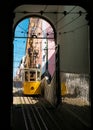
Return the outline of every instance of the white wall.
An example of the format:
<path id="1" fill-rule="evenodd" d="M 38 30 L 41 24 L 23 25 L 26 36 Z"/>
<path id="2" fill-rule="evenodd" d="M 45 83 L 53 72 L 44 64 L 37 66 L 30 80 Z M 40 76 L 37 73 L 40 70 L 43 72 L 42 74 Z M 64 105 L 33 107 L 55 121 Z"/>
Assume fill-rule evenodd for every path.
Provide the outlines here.
<path id="1" fill-rule="evenodd" d="M 57 23 L 57 43 L 60 44 L 60 71 L 67 72 L 84 73 L 89 73 L 89 49 L 88 28 L 87 22 L 85 18 L 86 16 L 86 14 L 82 14 L 79 18 L 79 14 L 73 14 L 69 13 L 71 14 L 67 14 L 61 21 Z M 86 12 L 83 8 L 79 7 L 76 7 L 73 9 L 72 5 L 71 7 L 69 6 L 68 8 L 64 6 L 63 11 L 65 10 L 70 11 L 72 8 L 72 12 L 80 12 L 78 11 Z M 63 16 L 60 16 L 60 14 L 58 15 L 58 19 Z M 71 22 L 73 20 L 75 21 Z M 73 19 L 77 19 L 75 20 Z"/>

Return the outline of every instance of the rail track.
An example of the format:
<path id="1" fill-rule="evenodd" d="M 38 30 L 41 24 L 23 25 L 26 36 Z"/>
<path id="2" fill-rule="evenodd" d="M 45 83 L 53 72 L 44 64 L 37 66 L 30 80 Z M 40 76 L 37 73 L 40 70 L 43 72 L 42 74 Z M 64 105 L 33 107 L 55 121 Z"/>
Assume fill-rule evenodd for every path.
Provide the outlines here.
<path id="1" fill-rule="evenodd" d="M 22 88 L 18 88 L 20 87 L 16 88 L 15 87 L 14 96 L 14 100 L 12 108 L 11 120 L 12 130 L 48 130 L 83 130 L 89 130 L 90 126 L 90 122 L 86 122 L 88 121 L 83 119 L 85 119 L 85 114 L 87 114 L 87 108 L 83 109 L 79 109 L 74 106 L 69 106 L 65 104 L 61 104 L 57 109 L 48 102 L 46 100 L 39 96 L 33 96 L 35 97 L 30 96 L 26 96 L 22 94 Z M 88 118 L 90 119 L 89 116 Z M 81 118 L 80 116 L 81 114 Z"/>

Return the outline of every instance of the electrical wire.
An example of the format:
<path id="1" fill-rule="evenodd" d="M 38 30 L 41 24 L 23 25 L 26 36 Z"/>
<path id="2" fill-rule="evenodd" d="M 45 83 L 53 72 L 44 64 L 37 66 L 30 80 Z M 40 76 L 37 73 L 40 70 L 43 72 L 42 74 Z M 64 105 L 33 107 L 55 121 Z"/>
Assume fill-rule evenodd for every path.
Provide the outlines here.
<path id="1" fill-rule="evenodd" d="M 68 14 L 73 13 L 70 11 L 72 11 L 78 6 L 74 6 L 69 12 L 65 11 L 63 12 L 64 16 L 62 17 L 57 21 L 55 21 L 57 22 L 53 24 L 56 25 L 57 24 L 64 19 Z M 57 31 L 63 28 L 68 25 L 80 17 L 83 12 L 80 11 L 75 13 L 79 14 L 80 15 L 65 25 L 64 26 L 64 27 L 62 27 L 59 29 Z M 43 29 L 42 33 L 44 31 Z M 84 13 L 86 13 L 85 11 Z M 51 32 L 50 33 L 51 35 Z"/>
<path id="2" fill-rule="evenodd" d="M 66 24 L 63 26 L 57 29 L 58 32 L 60 30 L 72 23 L 80 17 L 80 15 L 78 16 L 71 21 Z"/>
<path id="3" fill-rule="evenodd" d="M 75 13 L 78 14 L 79 12 L 72 12 L 78 6 L 75 6 L 68 13 L 67 11 L 59 12 L 58 13 L 63 13 L 65 15 L 59 19 L 54 25 L 59 23 L 59 22 L 63 20 L 63 18 L 65 18 L 65 16 L 67 16 L 68 14 L 70 14 L 70 13 L 72 14 Z M 48 5 L 45 6 L 44 10 L 42 11 L 43 13 L 53 13 L 53 12 L 45 12 L 46 9 L 47 9 Z M 43 29 L 41 33 L 44 32 L 44 30 L 46 30 L 45 28 L 44 30 Z M 25 30 L 21 27 L 21 29 L 23 29 L 25 32 L 27 31 Z M 87 12 L 82 12 L 82 14 Z M 30 12 L 30 13 L 32 13 Z M 36 12 L 35 12 L 36 13 Z M 39 13 L 40 13 L 40 12 Z M 54 12 L 55 13 L 55 12 Z M 72 22 L 71 22 L 72 23 Z M 66 26 L 66 25 L 65 25 Z"/>
<path id="4" fill-rule="evenodd" d="M 67 11 L 61 12 L 65 15 L 64 16 L 57 20 L 55 24 L 54 22 L 54 25 L 58 24 L 60 21 L 64 19 L 67 15 L 71 13 L 71 11 L 75 9 L 76 7 L 75 5 L 68 13 Z"/>
<path id="5" fill-rule="evenodd" d="M 87 26 L 89 24 L 85 24 L 80 26 L 79 26 L 75 28 L 72 30 L 70 30 L 66 32 L 62 32 L 61 34 L 65 34 L 76 31 L 77 30 L 82 28 L 83 27 Z"/>
<path id="6" fill-rule="evenodd" d="M 44 12 L 45 12 L 48 6 L 49 5 L 45 5 L 45 7 L 43 11 Z"/>
<path id="7" fill-rule="evenodd" d="M 18 24 L 17 26 L 18 26 L 23 30 L 24 30 L 26 34 L 27 32 L 27 30 L 26 30 Z"/>
<path id="8" fill-rule="evenodd" d="M 55 24 L 57 24 L 65 18 L 65 16 L 67 16 L 68 14 L 70 14 L 70 13 L 77 13 L 77 14 L 80 13 L 80 12 L 70 12 L 76 8 L 76 6 L 74 7 L 68 12 L 67 11 L 61 12 L 60 13 L 63 13 L 65 15 L 62 17 Z M 78 19 L 81 15 L 80 15 L 57 30 L 59 30 L 63 28 L 74 22 L 75 20 Z M 74 29 L 75 29 L 67 32 L 63 32 L 63 34 L 68 33 L 74 31 L 80 28 L 81 26 Z M 18 25 L 22 30 L 24 30 L 25 33 L 27 34 L 27 30 L 24 29 L 23 27 L 20 26 L 20 25 Z M 47 9 L 47 5 L 43 11 L 43 13 L 45 13 L 44 11 Z M 41 33 L 48 29 L 44 29 L 44 30 L 43 29 Z M 50 31 L 50 34 L 53 33 L 53 30 L 52 31 Z M 15 38 L 21 38 L 21 37 L 15 37 Z M 24 37 L 24 38 L 29 38 L 29 37 Z M 48 50 L 53 50 L 53 49 L 48 49 Z M 46 28 L 50 28 L 50 26 Z M 48 13 L 47 11 L 46 13 Z M 48 38 L 51 39 L 51 38 Z M 37 26 L 38 27 L 38 25 Z M 45 38 L 46 39 L 46 37 Z M 55 13 L 55 12 L 54 12 Z M 81 12 L 82 13 L 82 12 Z M 22 37 L 23 38 L 23 37 Z M 53 38 L 54 39 L 54 38 Z M 14 53 L 15 53 L 15 52 Z M 17 54 L 17 53 L 16 53 Z M 16 61 L 15 62 L 16 62 Z"/>

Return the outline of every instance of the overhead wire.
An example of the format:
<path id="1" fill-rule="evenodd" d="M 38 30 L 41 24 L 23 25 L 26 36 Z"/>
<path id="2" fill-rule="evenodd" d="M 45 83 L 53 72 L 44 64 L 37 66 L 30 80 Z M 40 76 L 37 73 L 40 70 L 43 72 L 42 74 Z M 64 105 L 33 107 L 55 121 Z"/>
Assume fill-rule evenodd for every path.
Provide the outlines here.
<path id="1" fill-rule="evenodd" d="M 72 23 L 80 17 L 82 15 L 80 15 L 78 16 L 71 21 L 67 23 L 63 26 L 57 29 L 58 32 L 60 30 Z"/>
<path id="2" fill-rule="evenodd" d="M 77 7 L 75 5 L 69 12 L 65 11 L 63 12 L 64 16 L 62 17 L 57 21 L 56 22 L 55 24 L 57 24 L 65 18 L 65 16 L 66 16 L 71 13 L 76 13 L 74 12 L 70 12 L 75 8 Z M 82 15 L 80 15 L 74 19 L 60 28 L 57 30 L 59 30 L 70 24 L 80 17 Z M 19 25 L 18 26 L 22 29 L 27 33 L 27 30 L 26 30 L 22 27 Z M 69 32 L 68 33 L 72 31 L 74 31 L 80 28 L 81 26 L 74 29 L 75 30 L 67 31 Z M 44 10 L 43 9 L 43 13 L 47 13 L 49 12 L 44 12 L 47 8 L 47 5 Z M 42 30 L 42 32 L 46 31 L 44 30 L 46 29 Z M 67 33 L 67 32 L 63 32 L 64 34 Z M 81 12 L 76 12 L 77 14 Z M 53 29 L 51 33 L 50 31 L 50 35 L 53 31 Z M 63 13 L 61 12 L 60 12 L 58 13 Z M 38 27 L 38 26 L 37 25 L 37 27 Z M 49 25 L 49 27 L 50 27 L 50 26 Z M 48 27 L 47 26 L 47 28 L 48 28 Z M 16 38 L 17 38 L 17 37 L 16 36 Z"/>
<path id="3" fill-rule="evenodd" d="M 54 25 L 58 24 L 61 20 L 62 20 L 69 14 L 79 14 L 79 16 L 74 19 L 62 27 L 57 30 L 57 31 L 63 28 L 73 22 L 81 16 L 81 14 L 87 14 L 87 12 L 81 12 L 83 11 L 75 12 L 71 12 L 78 6 L 74 6 L 68 13 L 67 11 L 61 12 L 57 12 L 59 13 L 63 13 L 65 15 L 62 17 L 57 21 L 56 21 Z M 43 31 L 44 31 L 44 30 L 43 29 Z M 51 32 L 50 33 L 51 35 Z"/>
<path id="4" fill-rule="evenodd" d="M 48 6 L 49 5 L 45 5 L 45 7 L 43 11 L 44 12 L 45 12 Z"/>
<path id="5" fill-rule="evenodd" d="M 46 8 L 47 10 L 48 5 L 46 5 L 44 9 L 45 10 L 42 10 L 38 12 L 28 12 L 31 13 L 42 13 L 40 12 L 44 13 L 42 15 L 45 13 L 55 13 L 53 14 L 61 13 L 62 14 L 63 12 L 64 16 L 66 16 L 66 15 L 71 13 L 72 14 L 79 13 L 77 12 L 70 12 L 73 10 L 78 6 L 74 6 L 69 12 L 65 11 L 61 12 L 45 12 Z M 81 13 L 85 13 L 87 12 L 83 12 Z M 25 12 L 20 12 L 23 13 Z M 16 13 L 18 13 L 17 11 Z M 27 12 L 26 11 L 26 13 L 27 13 Z M 63 19 L 63 18 L 62 17 L 62 19 Z M 58 19 L 58 21 L 59 21 L 59 20 Z"/>
<path id="6" fill-rule="evenodd" d="M 55 24 L 56 24 L 61 20 L 68 14 L 72 12 L 71 11 L 75 8 L 77 7 L 75 6 L 68 12 L 66 11 L 62 12 L 60 12 L 64 14 L 64 17 L 60 18 Z M 46 10 L 48 5 L 46 5 L 44 11 L 43 9 L 42 14 L 46 13 L 45 10 Z M 47 29 L 45 29 L 43 30 L 42 31 L 41 33 L 42 33 Z M 47 27 L 47 28 L 51 28 L 49 27 L 51 26 Z M 51 13 L 52 13 L 52 12 L 51 11 Z"/>
<path id="7" fill-rule="evenodd" d="M 65 11 L 61 12 L 62 13 L 65 15 L 59 19 L 59 20 L 54 23 L 54 25 L 58 24 L 60 21 L 64 19 L 67 15 L 71 13 L 71 11 L 73 11 L 76 7 L 75 5 L 69 12 Z M 45 30 L 42 30 L 43 33 Z M 50 26 L 49 25 L 49 27 L 50 27 Z M 47 26 L 47 28 L 48 28 L 48 27 Z M 50 33 L 51 35 L 51 32 Z"/>
<path id="8" fill-rule="evenodd" d="M 72 30 L 71 31 L 67 31 L 70 32 L 80 28 L 81 26 L 76 28 L 76 29 Z M 53 50 L 53 49 L 48 49 L 48 50 Z M 64 32 L 64 33 L 67 33 L 67 32 Z M 71 22 L 73 22 L 71 21 Z M 75 19 L 74 19 L 75 20 Z M 85 25 L 84 25 L 85 26 Z M 82 26 L 83 27 L 83 26 Z"/>
<path id="9" fill-rule="evenodd" d="M 87 26 L 89 24 L 85 24 L 80 26 L 79 26 L 73 29 L 66 32 L 62 32 L 61 34 L 64 34 L 76 31 L 77 30 L 82 28 L 83 27 Z"/>
<path id="10" fill-rule="evenodd" d="M 65 15 L 64 16 L 57 20 L 55 24 L 54 22 L 54 25 L 58 24 L 61 20 L 63 20 L 67 15 L 71 13 L 71 11 L 75 9 L 76 7 L 75 5 L 69 12 L 65 11 L 61 12 Z"/>
<path id="11" fill-rule="evenodd" d="M 68 23 L 66 24 L 62 27 L 57 30 L 59 30 L 70 24 L 80 17 L 82 15 L 80 13 L 83 13 L 79 11 L 79 12 L 80 15 Z M 64 15 L 65 13 L 64 18 L 67 14 L 71 13 L 72 10 L 76 8 L 76 6 L 74 6 L 68 13 L 64 11 Z M 60 20 L 64 19 L 62 18 L 60 19 L 56 22 L 57 24 Z M 48 6 L 46 6 L 43 12 L 44 12 L 47 7 Z M 45 29 L 43 30 L 42 31 L 42 32 L 46 30 Z M 24 30 L 22 27 L 20 28 Z M 21 38 L 20 36 L 19 38 Z M 50 26 L 49 25 L 49 27 L 50 27 Z M 48 27 L 47 26 L 47 28 L 48 28 Z M 26 30 L 25 31 L 26 33 Z M 50 33 L 51 35 L 51 32 Z M 16 36 L 16 38 L 17 38 L 17 37 Z"/>
<path id="12" fill-rule="evenodd" d="M 17 26 L 18 26 L 27 33 L 27 30 L 26 30 L 18 24 Z"/>
<path id="13" fill-rule="evenodd" d="M 38 22 L 40 18 L 37 17 L 36 19 L 37 19 L 36 25 L 37 24 L 35 27 L 34 34 L 36 30 L 37 27 L 38 29 L 38 23 L 40 22 Z M 46 8 L 47 10 L 48 5 L 45 5 L 45 7 L 42 11 L 41 9 L 41 12 L 40 12 L 42 16 L 43 12 L 45 12 Z"/>
<path id="14" fill-rule="evenodd" d="M 72 10 L 74 10 L 77 7 L 75 6 L 69 12 L 66 11 L 63 12 L 64 16 L 58 20 L 55 24 L 59 23 L 66 16 L 71 13 Z M 69 23 L 66 24 L 64 27 L 70 24 L 71 23 L 79 17 L 75 18 L 74 20 L 69 22 Z M 45 9 L 43 10 L 43 13 L 46 13 L 44 12 L 47 9 L 47 5 L 45 6 Z M 28 32 L 21 27 L 21 29 L 23 29 L 25 32 Z M 41 33 L 44 32 L 46 29 L 43 30 L 42 31 Z M 50 34 L 53 32 L 53 30 L 51 31 Z M 57 30 L 60 30 L 61 28 Z M 51 27 L 49 26 L 49 28 Z M 21 38 L 20 36 L 19 38 Z M 79 13 L 80 13 L 80 12 Z M 48 28 L 48 27 L 47 28 Z M 62 27 L 63 28 L 63 27 Z M 17 38 L 17 37 L 16 37 Z"/>

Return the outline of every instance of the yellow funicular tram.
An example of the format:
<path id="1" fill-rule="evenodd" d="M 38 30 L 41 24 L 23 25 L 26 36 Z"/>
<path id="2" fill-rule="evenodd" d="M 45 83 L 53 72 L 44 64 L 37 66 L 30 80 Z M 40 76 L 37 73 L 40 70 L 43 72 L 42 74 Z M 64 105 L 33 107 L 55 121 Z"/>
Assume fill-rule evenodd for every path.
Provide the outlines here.
<path id="1" fill-rule="evenodd" d="M 22 76 L 23 91 L 23 94 L 28 95 L 37 95 L 41 94 L 41 86 L 40 88 L 41 80 L 41 71 L 40 62 L 41 64 L 40 60 L 41 56 L 40 58 L 41 54 L 40 56 L 40 44 L 37 44 L 37 41 L 36 36 L 35 36 L 31 34 L 31 37 L 27 39 L 26 52 L 26 59 L 25 61 L 26 67 L 24 67 L 22 74 L 23 78 Z M 28 36 L 29 36 L 31 32 L 30 27 L 28 31 Z"/>
<path id="2" fill-rule="evenodd" d="M 41 80 L 41 70 L 37 68 L 26 68 L 24 69 L 23 70 L 23 94 L 28 95 L 37 95 L 41 94 L 41 90 L 40 86 Z"/>

